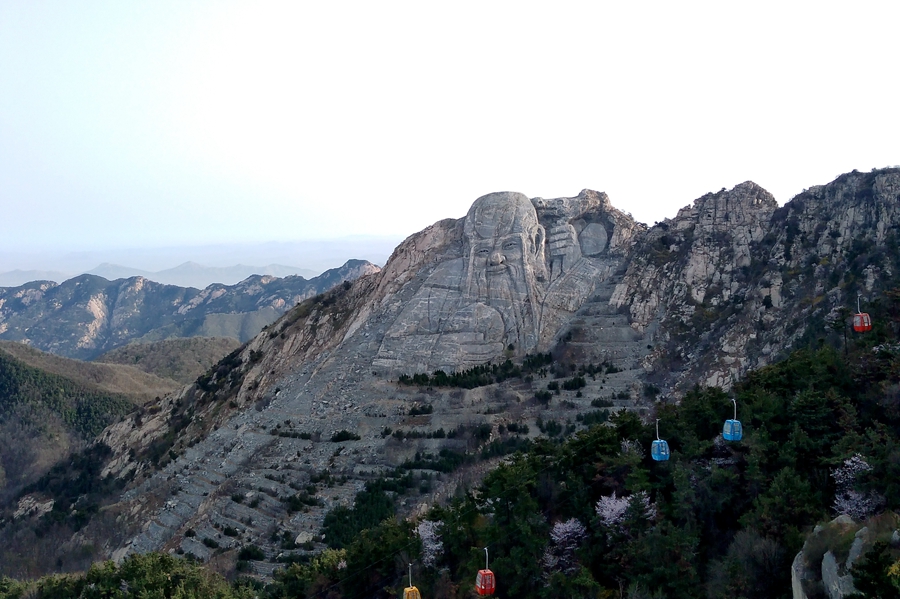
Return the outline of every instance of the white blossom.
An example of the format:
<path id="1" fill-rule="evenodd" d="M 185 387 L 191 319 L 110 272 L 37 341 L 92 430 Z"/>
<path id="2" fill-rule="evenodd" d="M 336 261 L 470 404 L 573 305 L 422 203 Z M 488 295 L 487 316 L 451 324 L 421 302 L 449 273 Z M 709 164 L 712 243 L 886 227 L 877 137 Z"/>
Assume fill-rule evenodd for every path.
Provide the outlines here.
<path id="1" fill-rule="evenodd" d="M 836 494 L 833 506 L 834 511 L 839 514 L 845 514 L 858 521 L 864 520 L 869 516 L 878 511 L 883 507 L 884 501 L 879 495 L 869 492 L 863 493 L 852 489 Z"/>
<path id="2" fill-rule="evenodd" d="M 884 504 L 884 498 L 871 491 L 861 492 L 855 489 L 859 477 L 872 469 L 863 456 L 857 453 L 849 458 L 845 459 L 842 465 L 832 470 L 831 474 L 835 481 L 836 487 L 835 499 L 832 508 L 836 513 L 848 515 L 856 520 L 863 520 L 881 509 Z"/>
<path id="3" fill-rule="evenodd" d="M 554 525 L 550 533 L 551 539 L 556 546 L 561 548 L 566 551 L 574 551 L 580 544 L 586 535 L 586 530 L 583 524 L 575 518 L 573 518 L 565 522 L 559 522 Z"/>
<path id="4" fill-rule="evenodd" d="M 835 468 L 831 473 L 839 489 L 851 487 L 855 484 L 860 475 L 873 469 L 861 454 L 857 453 L 849 458 L 845 459 L 842 466 Z"/>
<path id="5" fill-rule="evenodd" d="M 443 552 L 443 543 L 440 536 L 440 530 L 443 523 L 439 521 L 424 520 L 419 523 L 416 528 L 416 534 L 420 537 L 422 544 L 422 563 L 428 567 L 435 565 Z"/>
<path id="6" fill-rule="evenodd" d="M 559 558 L 554 551 L 553 548 L 548 546 L 545 550 L 541 560 L 541 564 L 544 571 L 544 575 L 545 579 L 549 580 L 549 575 L 555 572 L 559 571 Z"/>
<path id="7" fill-rule="evenodd" d="M 545 551 L 542 560 L 542 565 L 547 573 L 559 571 L 566 573 L 571 573 L 577 570 L 577 563 L 575 557 L 575 552 L 585 537 L 587 530 L 577 519 L 573 518 L 567 521 L 555 523 L 551 531 L 551 543 Z"/>
<path id="8" fill-rule="evenodd" d="M 628 505 L 628 498 L 617 498 L 615 491 L 611 495 L 601 497 L 599 501 L 596 503 L 595 510 L 603 525 L 609 528 L 618 528 L 624 520 Z"/>
<path id="9" fill-rule="evenodd" d="M 622 532 L 630 509 L 632 516 L 638 516 L 649 521 L 656 518 L 657 512 L 655 504 L 651 503 L 647 491 L 641 491 L 630 496 L 617 498 L 615 492 L 608 496 L 601 497 L 594 508 L 600 520 L 601 525 L 611 530 Z"/>

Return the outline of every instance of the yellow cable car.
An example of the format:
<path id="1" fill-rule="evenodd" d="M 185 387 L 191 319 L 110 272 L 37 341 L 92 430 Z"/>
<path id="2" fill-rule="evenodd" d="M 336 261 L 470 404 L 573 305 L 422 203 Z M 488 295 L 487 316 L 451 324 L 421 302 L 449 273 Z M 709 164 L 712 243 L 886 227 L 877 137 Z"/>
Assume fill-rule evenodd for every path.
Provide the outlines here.
<path id="1" fill-rule="evenodd" d="M 420 591 L 416 587 L 412 585 L 411 572 L 411 562 L 409 565 L 409 576 L 410 586 L 404 589 L 403 599 L 422 599 Z"/>

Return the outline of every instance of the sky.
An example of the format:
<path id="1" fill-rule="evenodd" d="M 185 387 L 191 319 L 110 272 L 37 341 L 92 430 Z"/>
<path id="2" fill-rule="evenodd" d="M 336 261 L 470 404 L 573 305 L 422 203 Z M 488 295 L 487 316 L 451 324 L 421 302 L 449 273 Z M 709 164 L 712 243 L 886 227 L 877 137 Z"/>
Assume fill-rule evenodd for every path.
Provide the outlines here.
<path id="1" fill-rule="evenodd" d="M 781 204 L 808 187 L 829 182 L 843 172 L 900 164 L 896 25 L 900 20 L 899 2 L 487 2 L 279 2 L 177 1 L 129 2 L 0 1 L 0 253 L 10 261 L 26 254 L 296 241 L 361 236 L 401 239 L 443 218 L 460 218 L 478 196 L 506 189 L 544 198 L 576 195 L 583 187 L 608 192 L 613 205 L 652 225 L 704 194 L 751 180 L 770 190 Z"/>

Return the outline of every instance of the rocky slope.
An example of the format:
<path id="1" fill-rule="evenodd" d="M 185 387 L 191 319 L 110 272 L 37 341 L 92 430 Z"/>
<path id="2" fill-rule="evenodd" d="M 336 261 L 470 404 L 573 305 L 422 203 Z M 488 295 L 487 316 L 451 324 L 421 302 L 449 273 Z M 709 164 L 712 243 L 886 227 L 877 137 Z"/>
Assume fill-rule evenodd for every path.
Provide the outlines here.
<path id="1" fill-rule="evenodd" d="M 477 200 L 465 218 L 439 222 L 401 243 L 383 269 L 302 303 L 221 362 L 195 385 L 162 400 L 156 408 L 106 429 L 102 441 L 114 450 L 102 472 L 134 483 L 105 517 L 116 519 L 115 535 L 104 538 L 110 554 L 155 550 L 185 551 L 206 560 L 246 543 L 257 544 L 271 558 L 280 554 L 282 538 L 315 539 L 327 510 L 349 503 L 365 482 L 406 462 L 447 450 L 474 455 L 494 441 L 506 442 L 544 432 L 550 419 L 566 430 L 577 430 L 594 404 L 650 413 L 653 397 L 674 399 L 694 383 L 728 386 L 746 371 L 770 362 L 796 344 L 845 335 L 849 314 L 859 293 L 864 305 L 897 285 L 900 169 L 846 174 L 828 185 L 811 188 L 781 208 L 765 190 L 750 182 L 700 198 L 671 218 L 648 229 L 612 207 L 605 194 L 585 190 L 575 198 L 531 199 L 516 193 L 491 194 Z M 525 364 L 531 356 L 550 352 L 552 364 L 494 384 L 465 388 L 398 384 L 399 376 L 476 368 L 484 362 Z M 493 463 L 487 458 L 427 485 L 406 510 L 440 500 Z M 583 384 L 540 399 L 550 382 L 559 385 L 582 372 Z M 290 511 L 284 505 L 305 488 L 306 510 Z M 260 562 L 254 567 L 264 576 L 274 565 Z M 197 539 L 215 539 L 216 548 Z"/>
<path id="2" fill-rule="evenodd" d="M 900 519 L 893 512 L 887 512 L 860 522 L 846 515 L 842 515 L 827 523 L 816 526 L 795 558 L 791 567 L 792 599 L 808 599 L 816 597 L 826 597 L 830 599 L 843 599 L 857 592 L 851 570 L 854 564 L 870 550 L 877 541 L 882 541 L 893 547 L 900 547 L 900 533 L 897 529 Z"/>
<path id="3" fill-rule="evenodd" d="M 48 281 L 36 281 L 14 288 L 0 288 L 0 339 L 22 342 L 48 352 L 79 359 L 89 359 L 132 341 L 153 341 L 175 337 L 206 336 L 233 337 L 243 342 L 253 337 L 261 329 L 298 302 L 322 292 L 342 282 L 377 271 L 378 267 L 367 262 L 354 260 L 310 280 L 299 277 L 252 276 L 234 286 L 212 285 L 202 290 L 159 284 L 140 277 L 111 281 L 92 275 L 81 275 L 58 285 Z"/>
<path id="4" fill-rule="evenodd" d="M 116 453 L 101 473 L 139 482 L 120 504 L 105 511 L 107 519 L 115 513 L 120 531 L 143 531 L 133 538 L 122 538 L 122 552 L 169 548 L 208 558 L 216 552 L 198 540 L 215 537 L 222 547 L 253 541 L 269 548 L 272 525 L 283 534 L 315 538 L 327 509 L 350 502 L 364 482 L 425 450 L 436 453 L 447 447 L 464 455 L 493 437 L 500 423 L 534 437 L 544 419 L 572 421 L 602 394 L 624 404 L 634 391 L 639 370 L 612 367 L 592 379 L 583 392 L 567 392 L 548 407 L 535 399 L 535 390 L 547 382 L 540 374 L 517 378 L 500 387 L 426 389 L 396 386 L 398 374 L 421 372 L 422 366 L 477 365 L 496 356 L 521 362 L 528 355 L 566 345 L 562 324 L 578 314 L 592 319 L 611 292 L 610 283 L 641 226 L 612 207 L 605 194 L 587 191 L 574 198 L 531 201 L 519 194 L 493 194 L 479 200 L 465 219 L 443 221 L 400 244 L 384 270 L 304 302 L 228 358 L 194 386 L 107 430 L 101 440 Z M 317 505 L 289 515 L 282 502 L 325 472 L 342 483 L 318 489 Z M 489 461 L 454 475 L 420 499 L 423 503 L 437 500 L 488 465 Z M 641 354 L 642 336 L 630 333 L 621 339 L 632 357 Z M 240 538 L 219 538 L 222 526 L 242 531 Z M 330 441 L 342 429 L 360 438 L 355 441 Z M 431 415 L 410 416 L 411 406 L 431 406 Z M 394 427 L 417 440 L 410 442 L 383 432 Z M 616 314 L 599 317 L 624 324 Z"/>

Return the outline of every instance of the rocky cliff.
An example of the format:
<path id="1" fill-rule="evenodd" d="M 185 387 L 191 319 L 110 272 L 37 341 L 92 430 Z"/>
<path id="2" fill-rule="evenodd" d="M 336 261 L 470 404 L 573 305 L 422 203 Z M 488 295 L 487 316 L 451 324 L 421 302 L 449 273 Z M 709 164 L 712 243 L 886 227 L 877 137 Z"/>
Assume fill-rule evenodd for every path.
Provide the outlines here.
<path id="1" fill-rule="evenodd" d="M 748 370 L 770 363 L 798 342 L 843 333 L 850 311 L 855 311 L 859 294 L 863 307 L 896 282 L 900 225 L 900 171 L 892 169 L 868 173 L 847 173 L 828 185 L 813 187 L 779 208 L 770 194 L 751 182 L 699 198 L 675 217 L 653 226 L 632 254 L 627 273 L 610 301 L 629 312 L 634 329 L 656 331 L 656 345 L 643 364 L 652 377 L 677 390 L 697 383 L 727 387 Z"/>
<path id="2" fill-rule="evenodd" d="M 792 599 L 809 599 L 815 597 L 826 597 L 830 599 L 842 599 L 860 592 L 855 588 L 851 569 L 879 540 L 893 547 L 900 547 L 900 533 L 897 529 L 899 517 L 891 511 L 859 522 L 846 515 L 842 515 L 829 522 L 816 526 L 793 561 L 791 571 Z"/>

